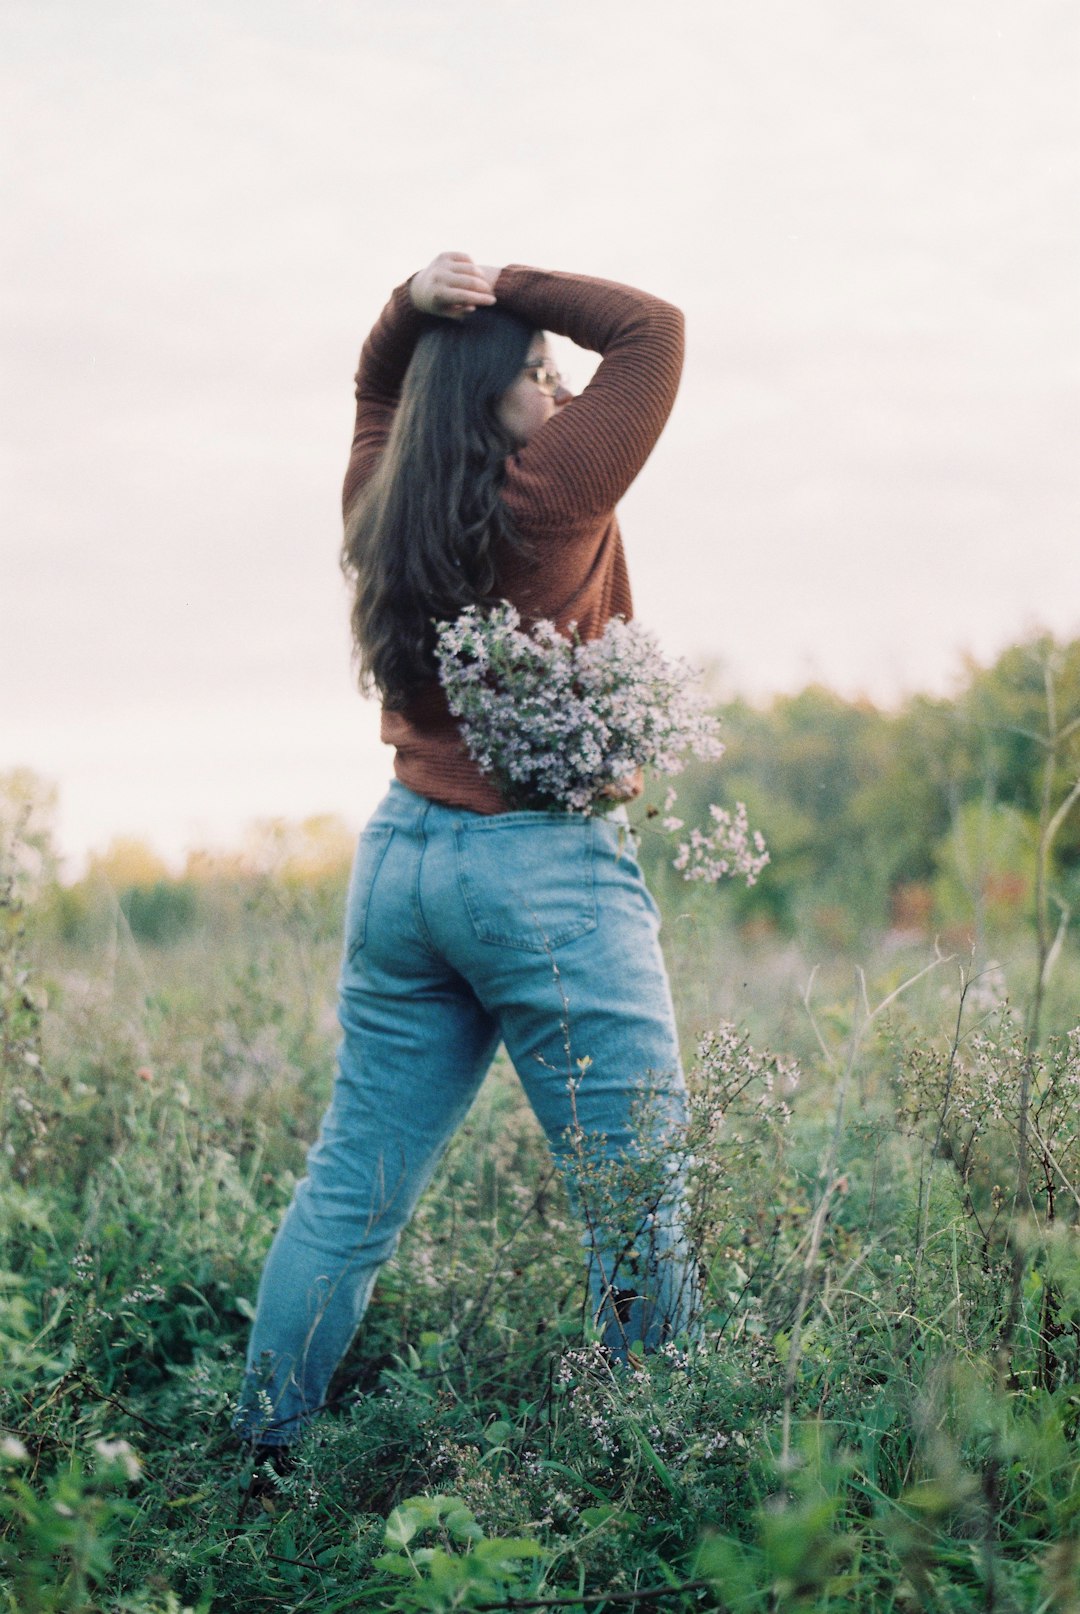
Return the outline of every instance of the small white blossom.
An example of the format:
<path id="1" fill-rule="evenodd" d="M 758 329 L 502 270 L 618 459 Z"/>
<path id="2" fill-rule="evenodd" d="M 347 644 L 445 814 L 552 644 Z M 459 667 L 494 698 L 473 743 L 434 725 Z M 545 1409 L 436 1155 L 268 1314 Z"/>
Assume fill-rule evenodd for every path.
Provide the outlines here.
<path id="1" fill-rule="evenodd" d="M 738 801 L 733 814 L 714 804 L 709 809 L 714 824 L 710 830 L 692 829 L 689 841 L 681 843 L 673 865 L 688 881 L 705 880 L 714 882 L 728 875 L 741 875 L 751 887 L 770 858 L 760 832 L 750 835 L 745 805 Z"/>
<path id="2" fill-rule="evenodd" d="M 94 1449 L 103 1462 L 119 1467 L 130 1481 L 135 1481 L 140 1477 L 141 1463 L 136 1453 L 126 1440 L 120 1439 L 113 1441 L 99 1439 L 94 1441 Z"/>

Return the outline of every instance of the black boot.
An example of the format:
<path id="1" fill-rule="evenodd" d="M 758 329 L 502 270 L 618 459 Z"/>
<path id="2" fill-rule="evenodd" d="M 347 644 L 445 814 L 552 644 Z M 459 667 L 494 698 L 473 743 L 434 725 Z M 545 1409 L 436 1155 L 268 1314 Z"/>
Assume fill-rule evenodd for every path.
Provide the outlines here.
<path id="1" fill-rule="evenodd" d="M 278 1493 L 277 1478 L 287 1476 L 295 1468 L 295 1459 L 287 1445 L 273 1444 L 260 1444 L 255 1446 L 253 1453 L 254 1466 L 247 1493 L 253 1499 L 271 1498 Z M 265 1473 L 267 1465 L 274 1471 L 272 1475 Z"/>

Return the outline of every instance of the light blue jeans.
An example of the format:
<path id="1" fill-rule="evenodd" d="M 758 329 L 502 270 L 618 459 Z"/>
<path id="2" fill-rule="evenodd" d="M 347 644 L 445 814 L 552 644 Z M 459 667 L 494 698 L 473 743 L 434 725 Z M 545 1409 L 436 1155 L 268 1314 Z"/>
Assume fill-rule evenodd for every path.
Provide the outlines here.
<path id="1" fill-rule="evenodd" d="M 695 1267 L 682 1230 L 682 1186 L 676 1135 L 685 1115 L 685 1092 L 669 988 L 658 942 L 659 919 L 623 826 L 610 818 L 522 811 L 490 816 L 440 806 L 395 782 L 360 838 L 348 896 L 339 1014 L 343 1034 L 332 1101 L 263 1270 L 236 1429 L 268 1445 L 288 1443 L 323 1404 L 329 1380 L 364 1314 L 379 1267 L 394 1253 L 402 1230 L 446 1147 L 467 1113 L 499 1044 L 503 1040 L 584 1223 L 591 1304 L 606 1345 L 621 1359 L 638 1340 L 648 1349 L 691 1326 L 695 1300 Z M 670 1154 L 640 1203 L 626 1205 L 600 1187 L 592 1204 L 587 1170 L 666 1151 Z"/>

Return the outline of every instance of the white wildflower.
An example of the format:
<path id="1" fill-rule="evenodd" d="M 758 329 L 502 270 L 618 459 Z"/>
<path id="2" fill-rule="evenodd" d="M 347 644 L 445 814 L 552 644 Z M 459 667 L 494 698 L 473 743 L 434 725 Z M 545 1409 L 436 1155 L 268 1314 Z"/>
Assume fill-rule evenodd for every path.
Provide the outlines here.
<path id="1" fill-rule="evenodd" d="M 511 807 L 590 814 L 632 794 L 635 775 L 645 767 L 665 776 L 680 773 L 690 757 L 715 761 L 723 752 L 716 720 L 693 687 L 693 672 L 685 662 L 665 658 L 655 637 L 638 624 L 614 617 L 597 638 L 581 641 L 572 622 L 564 636 L 546 619 L 524 632 L 518 611 L 506 601 L 488 610 L 468 606 L 455 621 L 438 623 L 436 652 L 441 682 L 471 758 L 491 776 Z M 751 886 L 769 859 L 761 834 L 750 834 L 744 804 L 738 802 L 733 813 L 713 805 L 709 830 L 693 829 L 674 861 L 687 880 L 715 881 L 738 874 Z M 677 793 L 667 790 L 661 824 L 669 834 L 684 830 L 684 821 L 672 813 Z"/>
<path id="2" fill-rule="evenodd" d="M 98 1438 L 94 1443 L 94 1450 L 104 1463 L 120 1468 L 131 1482 L 137 1480 L 141 1473 L 141 1463 L 136 1453 L 127 1441 L 123 1439 L 112 1441 Z"/>
<path id="3" fill-rule="evenodd" d="M 613 618 L 599 637 L 586 641 L 559 633 L 546 619 L 523 632 L 518 611 L 506 602 L 486 612 L 470 606 L 452 623 L 438 623 L 437 654 L 441 681 L 471 757 L 494 778 L 511 805 L 533 809 L 590 812 L 609 804 L 615 791 L 630 784 L 638 769 L 648 767 L 665 774 L 680 772 L 690 754 L 709 760 L 723 753 L 716 722 L 692 688 L 692 672 L 685 663 L 665 659 L 654 637 L 638 624 Z"/>

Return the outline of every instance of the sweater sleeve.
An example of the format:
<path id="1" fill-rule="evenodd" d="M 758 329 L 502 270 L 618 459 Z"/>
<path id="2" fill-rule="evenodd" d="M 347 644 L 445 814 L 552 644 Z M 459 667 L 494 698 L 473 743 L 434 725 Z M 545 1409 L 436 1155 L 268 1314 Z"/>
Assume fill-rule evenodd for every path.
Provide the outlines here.
<path id="1" fill-rule="evenodd" d="M 363 346 L 355 379 L 356 415 L 350 456 L 343 488 L 343 509 L 346 515 L 356 494 L 370 477 L 387 442 L 405 375 L 418 337 L 425 325 L 425 317 L 412 304 L 408 281 L 394 291 Z"/>
<path id="2" fill-rule="evenodd" d="M 538 271 L 515 265 L 501 271 L 495 289 L 498 303 L 539 330 L 550 329 L 603 356 L 595 375 L 581 395 L 566 403 L 510 461 L 502 498 L 521 527 L 570 538 L 611 510 L 629 488 L 651 452 L 670 413 L 681 374 L 683 351 L 683 316 L 678 309 L 663 300 L 618 283 L 562 273 Z"/>

